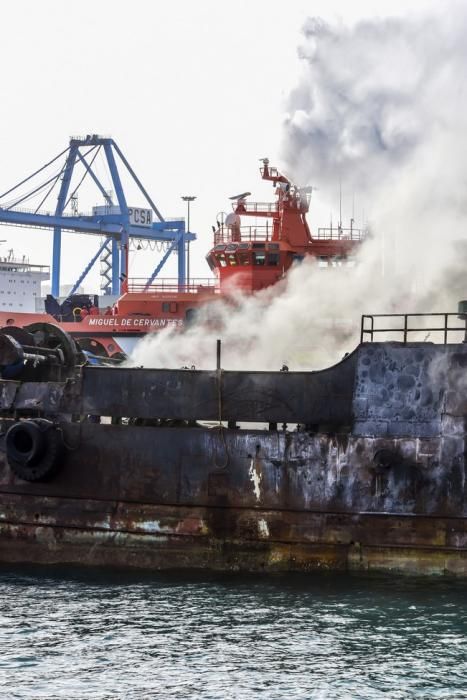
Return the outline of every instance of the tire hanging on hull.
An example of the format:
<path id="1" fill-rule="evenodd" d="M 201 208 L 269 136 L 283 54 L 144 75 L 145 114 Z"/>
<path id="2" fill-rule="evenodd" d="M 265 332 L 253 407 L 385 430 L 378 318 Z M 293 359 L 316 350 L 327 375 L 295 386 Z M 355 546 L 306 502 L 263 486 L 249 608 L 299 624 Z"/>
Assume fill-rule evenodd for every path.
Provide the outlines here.
<path id="1" fill-rule="evenodd" d="M 56 475 L 62 464 L 65 449 L 60 428 L 51 421 L 44 419 L 28 419 L 17 422 L 8 429 L 5 439 L 6 454 L 8 463 L 14 474 L 22 480 L 32 482 L 48 481 Z"/>

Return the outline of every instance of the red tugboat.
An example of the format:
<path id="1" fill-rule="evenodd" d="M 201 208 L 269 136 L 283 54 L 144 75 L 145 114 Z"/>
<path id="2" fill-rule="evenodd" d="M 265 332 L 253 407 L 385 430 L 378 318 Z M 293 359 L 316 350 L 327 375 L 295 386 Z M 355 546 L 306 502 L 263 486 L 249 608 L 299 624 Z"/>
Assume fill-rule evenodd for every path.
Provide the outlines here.
<path id="1" fill-rule="evenodd" d="M 310 256 L 317 259 L 321 267 L 341 265 L 351 261 L 357 247 L 363 239 L 363 231 L 352 226 L 321 229 L 313 236 L 306 220 L 312 188 L 299 188 L 264 159 L 260 172 L 263 180 L 271 181 L 275 189 L 275 201 L 266 203 L 248 201 L 250 193 L 246 192 L 234 197 L 233 210 L 213 227 L 214 243 L 207 256 L 207 261 L 215 277 L 202 280 L 192 280 L 182 287 L 176 280 L 163 280 L 156 284 L 148 285 L 145 280 L 126 280 L 122 295 L 112 308 L 98 309 L 97 298 L 78 294 L 67 301 L 67 308 L 60 307 L 53 298 L 46 302 L 47 314 L 0 313 L 0 326 L 12 325 L 22 327 L 43 322 L 59 325 L 78 341 L 82 349 L 98 356 L 121 358 L 123 353 L 129 353 L 143 335 L 169 327 L 182 327 L 193 319 L 200 306 L 231 294 L 234 289 L 249 294 L 275 284 L 283 277 L 294 263 Z M 255 219 L 251 226 L 243 224 L 242 218 Z M 260 218 L 265 224 L 255 225 Z"/>
<path id="2" fill-rule="evenodd" d="M 306 219 L 311 195 L 311 187 L 298 188 L 274 167 L 270 167 L 268 159 L 264 159 L 260 172 L 263 180 L 273 181 L 277 201 L 270 203 L 248 202 L 249 192 L 232 198 L 236 200 L 233 213 L 229 214 L 214 232 L 214 246 L 207 256 L 208 264 L 218 277 L 221 291 L 228 291 L 233 285 L 245 292 L 254 292 L 274 284 L 280 280 L 293 264 L 307 256 L 317 258 L 322 266 L 342 264 L 347 261 L 363 238 L 361 230 L 353 228 L 353 221 L 350 229 L 337 228 L 319 229 L 316 236 L 312 235 Z M 265 224 L 261 226 L 242 225 L 242 217 L 264 218 Z"/>

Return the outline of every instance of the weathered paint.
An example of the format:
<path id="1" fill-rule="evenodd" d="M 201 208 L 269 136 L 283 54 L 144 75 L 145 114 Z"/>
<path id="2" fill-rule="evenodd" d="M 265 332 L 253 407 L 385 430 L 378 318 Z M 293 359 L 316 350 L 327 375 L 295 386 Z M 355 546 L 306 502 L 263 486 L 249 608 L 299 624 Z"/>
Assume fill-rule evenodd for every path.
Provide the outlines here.
<path id="1" fill-rule="evenodd" d="M 253 484 L 253 490 L 257 501 L 259 502 L 261 498 L 261 492 L 260 487 L 262 475 L 258 464 L 256 459 L 251 459 L 249 471 L 249 477 Z"/>
<path id="2" fill-rule="evenodd" d="M 342 425 L 342 404 L 333 417 L 332 405 L 322 409 L 293 388 L 301 407 L 312 406 L 313 417 L 299 432 L 195 427 L 169 427 L 167 423 L 118 425 L 71 422 L 66 415 L 48 413 L 43 406 L 57 406 L 67 396 L 79 397 L 75 384 L 57 393 L 57 387 L 42 383 L 35 390 L 44 414 L 58 421 L 68 448 L 59 473 L 48 483 L 27 483 L 16 478 L 0 451 L 0 561 L 63 562 L 150 568 L 189 567 L 256 571 L 334 569 L 388 570 L 414 573 L 467 575 L 467 507 L 466 448 L 467 384 L 464 380 L 467 346 L 402 345 L 390 343 L 360 347 L 353 357 L 353 380 L 350 425 Z M 33 389 L 4 381 L 0 389 L 11 408 L 3 408 L 6 426 L 13 420 L 11 406 L 20 399 L 23 412 Z M 196 379 L 170 384 L 167 373 L 160 377 L 166 392 L 171 385 L 174 405 L 180 405 L 180 385 L 184 391 Z M 122 401 L 134 375 L 109 372 L 100 376 L 100 391 L 104 391 L 104 377 L 122 377 Z M 256 397 L 263 396 L 262 416 L 269 415 L 266 403 L 267 380 L 255 377 Z M 330 368 L 325 381 L 317 378 L 309 386 L 320 387 L 320 402 L 325 387 L 337 388 Z M 185 398 L 193 414 L 200 392 L 194 391 Z M 285 400 L 286 380 L 280 379 L 280 397 Z M 201 382 L 216 382 L 213 372 Z M 338 365 L 337 376 L 350 378 Z M 150 378 L 157 385 L 157 371 L 153 370 Z M 286 410 L 293 413 L 293 395 Z M 146 414 L 154 409 L 144 400 Z M 243 387 L 253 381 L 244 376 Z M 246 412 L 254 410 L 245 400 Z"/>

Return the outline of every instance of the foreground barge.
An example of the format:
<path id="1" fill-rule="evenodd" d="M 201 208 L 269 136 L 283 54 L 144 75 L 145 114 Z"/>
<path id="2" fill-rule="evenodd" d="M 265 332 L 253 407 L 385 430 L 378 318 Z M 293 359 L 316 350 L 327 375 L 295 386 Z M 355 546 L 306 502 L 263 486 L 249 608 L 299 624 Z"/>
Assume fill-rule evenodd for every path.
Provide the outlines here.
<path id="1" fill-rule="evenodd" d="M 143 369 L 83 366 L 71 340 L 59 337 L 64 349 L 37 332 L 25 345 L 4 334 L 0 339 L 0 358 L 4 367 L 17 366 L 23 352 L 22 368 L 15 378 L 0 380 L 0 407 L 4 427 L 0 441 L 0 561 L 8 562 L 72 563 L 153 568 L 186 567 L 252 571 L 307 570 L 322 568 L 377 570 L 467 575 L 466 421 L 467 417 L 467 345 L 399 342 L 362 343 L 336 366 L 317 372 L 247 372 Z M 253 429 L 259 420 L 265 429 Z"/>

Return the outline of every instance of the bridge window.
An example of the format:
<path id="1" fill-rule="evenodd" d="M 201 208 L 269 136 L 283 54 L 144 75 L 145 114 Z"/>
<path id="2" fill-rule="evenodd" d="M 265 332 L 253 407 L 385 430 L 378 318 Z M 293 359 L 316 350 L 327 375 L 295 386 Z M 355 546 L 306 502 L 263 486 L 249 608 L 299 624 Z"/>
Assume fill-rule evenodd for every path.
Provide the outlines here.
<path id="1" fill-rule="evenodd" d="M 172 313 L 176 313 L 178 308 L 176 302 L 163 302 L 162 305 L 162 312 L 166 313 L 170 312 Z"/>
<path id="2" fill-rule="evenodd" d="M 265 253 L 255 252 L 254 254 L 253 252 L 255 266 L 256 265 L 264 266 L 265 265 L 266 255 Z"/>
<path id="3" fill-rule="evenodd" d="M 225 267 L 227 264 L 224 254 L 217 254 L 216 257 L 218 262 L 221 267 Z"/>
<path id="4" fill-rule="evenodd" d="M 251 263 L 250 252 L 243 252 L 243 251 L 238 253 L 239 264 L 244 266 L 252 264 Z"/>
<path id="5" fill-rule="evenodd" d="M 227 256 L 228 264 L 233 266 L 237 265 L 237 260 L 235 255 L 233 254 L 228 254 Z"/>
<path id="6" fill-rule="evenodd" d="M 278 266 L 279 264 L 279 254 L 277 253 L 269 253 L 268 255 L 267 264 L 271 266 Z"/>

